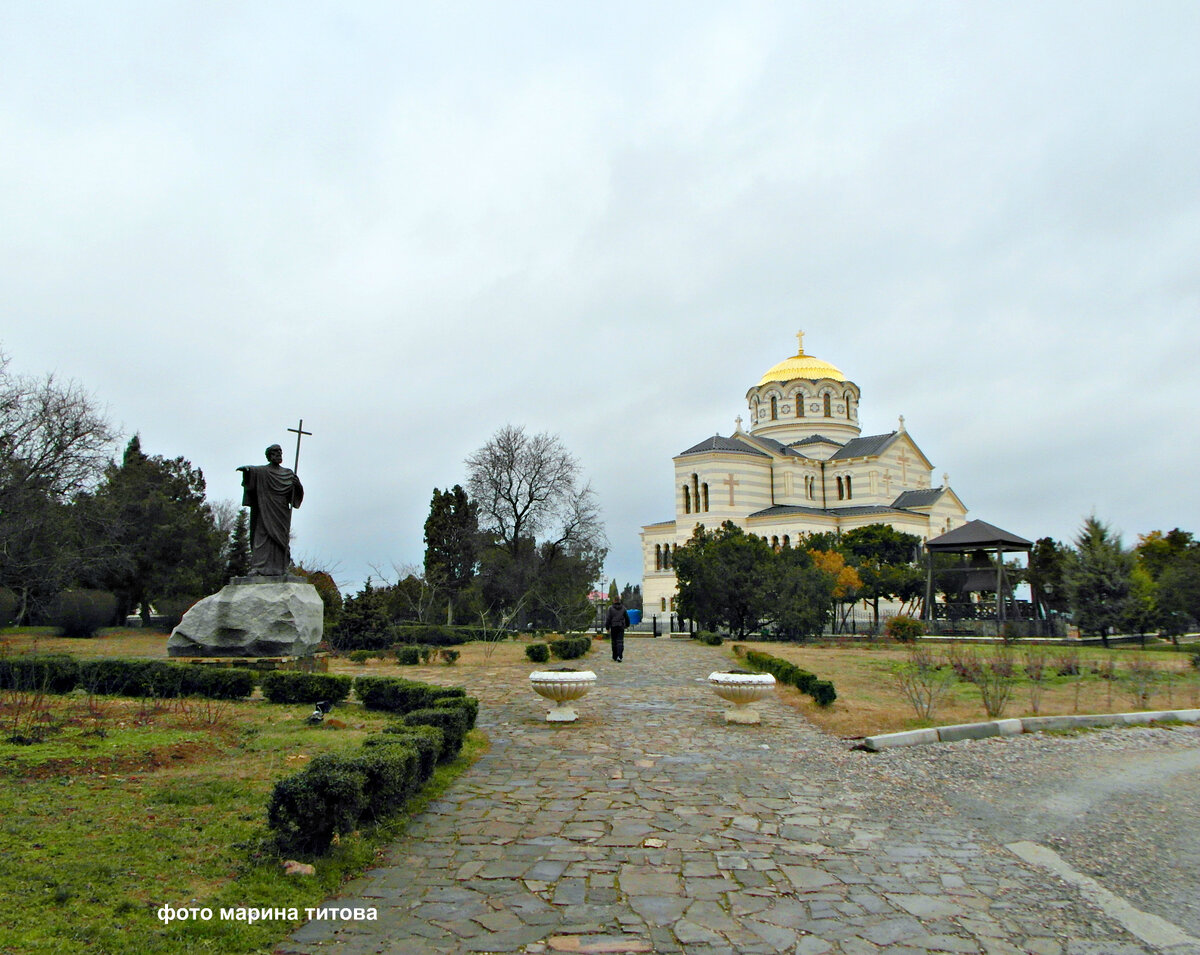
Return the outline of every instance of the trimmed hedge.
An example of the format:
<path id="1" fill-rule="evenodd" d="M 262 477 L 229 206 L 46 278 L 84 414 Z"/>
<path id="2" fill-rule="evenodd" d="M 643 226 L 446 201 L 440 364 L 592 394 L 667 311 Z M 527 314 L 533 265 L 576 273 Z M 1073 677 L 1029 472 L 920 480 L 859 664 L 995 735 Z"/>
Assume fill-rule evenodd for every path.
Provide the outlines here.
<path id="1" fill-rule="evenodd" d="M 455 688 L 425 687 L 435 693 L 433 706 L 405 714 L 403 722 L 387 726 L 382 733 L 367 737 L 357 754 L 326 754 L 315 758 L 305 769 L 276 783 L 267 807 L 268 822 L 280 851 L 287 853 L 324 853 L 335 835 L 348 834 L 365 822 L 376 822 L 396 812 L 431 778 L 437 762 L 448 762 L 458 755 L 477 708 L 477 701 L 452 692 Z"/>
<path id="2" fill-rule="evenodd" d="M 779 681 L 796 687 L 811 696 L 819 706 L 830 706 L 836 699 L 836 692 L 832 682 L 820 679 L 814 674 L 801 668 L 795 664 L 760 651 L 748 650 L 745 654 L 746 662 L 756 669 L 769 672 Z"/>
<path id="3" fill-rule="evenodd" d="M 392 626 L 388 632 L 394 643 L 407 644 L 423 644 L 437 647 L 461 645 L 475 638 L 476 628 L 456 628 L 442 625 L 418 624 Z"/>
<path id="4" fill-rule="evenodd" d="M 525 654 L 530 661 L 536 663 L 543 663 L 549 661 L 550 649 L 546 643 L 536 642 L 528 645 L 525 649 Z"/>
<path id="5" fill-rule="evenodd" d="M 319 701 L 327 701 L 332 704 L 340 703 L 348 697 L 353 684 L 352 677 L 319 673 L 307 673 L 295 671 L 272 671 L 263 676 L 262 687 L 264 697 L 273 703 L 290 704 L 313 704 Z"/>
<path id="6" fill-rule="evenodd" d="M 592 641 L 590 636 L 566 638 L 549 641 L 548 646 L 549 651 L 558 659 L 564 660 L 577 659 L 585 655 L 592 648 Z"/>
<path id="7" fill-rule="evenodd" d="M 464 706 L 453 705 L 439 706 L 414 710 L 404 715 L 403 720 L 405 724 L 412 727 L 423 726 L 434 726 L 444 733 L 445 744 L 438 762 L 448 762 L 457 757 L 469 728 L 470 718 L 468 710 Z"/>
<path id="8" fill-rule="evenodd" d="M 267 806 L 268 825 L 275 833 L 277 845 L 284 854 L 311 852 L 320 854 L 328 849 L 334 836 L 353 832 L 367 809 L 367 773 L 356 757 L 336 754 L 324 754 L 317 757 L 301 772 L 285 778 L 276 783 Z M 395 757 L 398 763 L 406 760 L 399 751 Z M 400 751 L 404 747 L 387 747 Z"/>
<path id="9" fill-rule="evenodd" d="M 38 690 L 54 693 L 65 693 L 78 688 L 98 694 L 169 698 L 194 695 L 217 699 L 241 699 L 251 694 L 257 681 L 254 671 L 240 668 L 216 668 L 171 664 L 159 661 L 103 659 L 80 662 L 66 655 L 8 657 L 0 661 L 0 688 L 9 689 Z"/>
<path id="10" fill-rule="evenodd" d="M 445 707 L 456 707 L 464 710 L 468 718 L 468 729 L 474 729 L 476 725 L 479 703 L 476 698 L 464 696 L 447 696 L 435 699 L 434 708 Z"/>
<path id="11" fill-rule="evenodd" d="M 361 676 L 354 679 L 354 689 L 357 696 L 368 709 L 387 711 L 403 715 L 414 710 L 436 706 L 439 700 L 450 698 L 466 700 L 466 691 L 460 687 L 442 687 L 397 677 L 381 677 Z M 478 703 L 473 701 L 477 709 Z"/>
<path id="12" fill-rule="evenodd" d="M 78 683 L 79 665 L 73 657 L 63 654 L 48 655 L 11 656 L 0 658 L 0 689 L 43 691 L 53 693 L 65 693 L 75 688 Z"/>
<path id="13" fill-rule="evenodd" d="M 364 740 L 363 746 L 389 745 L 398 741 L 414 747 L 420 755 L 422 779 L 431 775 L 445 748 L 445 735 L 440 727 L 429 725 L 412 726 L 402 723 L 394 723 L 384 729 L 383 734 L 371 736 Z"/>

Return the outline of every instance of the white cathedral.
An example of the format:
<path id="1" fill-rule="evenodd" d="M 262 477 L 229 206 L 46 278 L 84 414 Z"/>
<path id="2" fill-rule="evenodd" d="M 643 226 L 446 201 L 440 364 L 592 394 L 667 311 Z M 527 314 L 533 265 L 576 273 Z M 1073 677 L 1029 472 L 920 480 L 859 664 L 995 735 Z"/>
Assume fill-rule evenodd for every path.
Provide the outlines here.
<path id="1" fill-rule="evenodd" d="M 642 527 L 644 614 L 673 612 L 677 585 L 673 567 L 673 552 L 690 539 L 697 523 L 712 531 L 728 520 L 778 547 L 799 544 L 805 534 L 847 530 L 879 522 L 927 540 L 965 524 L 966 509 L 943 475 L 942 486 L 932 487 L 932 465 L 905 429 L 903 415 L 897 431 L 862 437 L 858 414 L 860 389 L 832 364 L 805 353 L 800 332 L 798 353 L 772 366 L 747 393 L 751 426 L 745 431 L 740 415 L 732 435 L 707 438 L 675 456 L 675 519 Z"/>

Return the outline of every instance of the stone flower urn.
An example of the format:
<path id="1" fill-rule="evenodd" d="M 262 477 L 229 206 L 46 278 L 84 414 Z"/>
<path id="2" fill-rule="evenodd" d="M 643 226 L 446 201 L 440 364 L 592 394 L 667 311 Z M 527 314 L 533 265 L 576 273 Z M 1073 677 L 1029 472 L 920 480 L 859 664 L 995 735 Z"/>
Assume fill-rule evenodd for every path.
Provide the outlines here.
<path id="1" fill-rule="evenodd" d="M 530 674 L 530 680 L 533 690 L 541 696 L 555 703 L 546 716 L 546 721 L 557 722 L 568 722 L 577 720 L 577 713 L 569 703 L 584 696 L 596 681 L 596 674 L 592 671 L 577 671 L 570 668 L 562 668 L 553 670 L 535 671 Z"/>
<path id="2" fill-rule="evenodd" d="M 709 685 L 718 696 L 733 705 L 725 711 L 725 719 L 727 723 L 756 724 L 761 721 L 758 711 L 750 705 L 764 698 L 773 691 L 776 681 L 772 675 L 738 670 L 713 672 L 708 676 Z"/>

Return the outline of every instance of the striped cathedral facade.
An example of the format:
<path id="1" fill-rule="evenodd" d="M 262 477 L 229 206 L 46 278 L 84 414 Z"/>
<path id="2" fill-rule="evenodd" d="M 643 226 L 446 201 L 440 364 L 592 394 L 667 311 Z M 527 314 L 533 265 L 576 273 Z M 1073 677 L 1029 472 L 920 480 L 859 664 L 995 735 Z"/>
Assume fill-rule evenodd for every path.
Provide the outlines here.
<path id="1" fill-rule="evenodd" d="M 933 466 L 906 430 L 903 416 L 896 431 L 863 437 L 859 424 L 859 388 L 836 367 L 804 352 L 801 332 L 798 353 L 774 365 L 747 394 L 749 425 L 739 415 L 732 435 L 708 437 L 674 457 L 675 486 L 674 519 L 644 526 L 641 533 L 643 562 L 643 604 L 647 615 L 673 612 L 677 588 L 672 559 L 675 550 L 689 540 L 698 523 L 711 530 L 728 520 L 777 547 L 798 545 L 808 533 L 846 530 L 879 522 L 926 540 L 965 524 L 967 511 L 944 475 L 938 487 L 932 484 Z"/>

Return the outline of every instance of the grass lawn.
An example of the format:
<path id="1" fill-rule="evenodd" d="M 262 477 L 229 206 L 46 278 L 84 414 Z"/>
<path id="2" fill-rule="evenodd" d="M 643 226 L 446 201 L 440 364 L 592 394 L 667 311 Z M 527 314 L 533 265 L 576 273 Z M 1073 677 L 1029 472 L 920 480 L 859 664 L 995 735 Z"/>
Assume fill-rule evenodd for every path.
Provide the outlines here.
<path id="1" fill-rule="evenodd" d="M 988 720 L 978 689 L 969 683 L 955 682 L 931 720 L 918 719 L 901 690 L 895 673 L 909 659 L 909 651 L 901 645 L 884 643 L 859 643 L 830 646 L 746 641 L 743 645 L 792 662 L 834 684 L 839 698 L 828 708 L 818 707 L 811 698 L 790 687 L 780 687 L 776 692 L 820 728 L 839 737 L 851 738 L 924 727 Z M 1085 713 L 1102 713 L 1179 708 L 1200 708 L 1200 674 L 1190 664 L 1190 656 L 1180 653 L 1151 653 L 1136 648 L 1046 647 L 1048 670 L 1035 711 L 1030 691 L 1037 688 L 1020 670 L 1004 717 Z M 1142 706 L 1129 682 L 1130 664 L 1141 660 L 1153 665 L 1156 675 L 1148 705 Z M 1077 675 L 1057 675 L 1053 664 L 1067 653 L 1077 653 L 1082 672 Z M 923 648 L 944 659 L 948 647 L 940 644 L 923 644 Z M 1012 650 L 1015 663 L 1022 664 L 1029 647 L 1020 645 Z M 986 656 L 993 652 L 993 647 L 979 649 Z M 1114 678 L 1107 677 L 1111 665 Z"/>
<path id="2" fill-rule="evenodd" d="M 395 718 L 345 703 L 320 727 L 306 725 L 309 706 L 280 706 L 260 700 L 232 703 L 192 699 L 153 701 L 79 695 L 57 696 L 0 692 L 0 739 L 34 707 L 52 728 L 44 742 L 26 746 L 0 740 L 0 832 L 4 863 L 0 870 L 0 951 L 7 954 L 60 952 L 217 953 L 267 952 L 348 877 L 362 870 L 427 800 L 442 791 L 487 747 L 483 735 L 473 730 L 458 760 L 438 769 L 433 782 L 402 817 L 344 840 L 326 857 L 314 860 L 317 877 L 286 877 L 270 844 L 264 811 L 274 781 L 299 769 L 319 753 L 357 748 L 363 738 Z M 130 657 L 130 644 L 151 652 L 150 635 L 134 631 L 116 638 L 62 641 L 70 651 L 109 647 L 112 656 Z M 298 908 L 298 921 L 270 920 L 251 925 L 219 919 L 219 907 Z M 160 905 L 212 907 L 212 921 L 162 923 L 154 913 Z M 42 653 L 64 649 L 44 635 L 4 636 L 4 643 L 36 644 Z"/>

